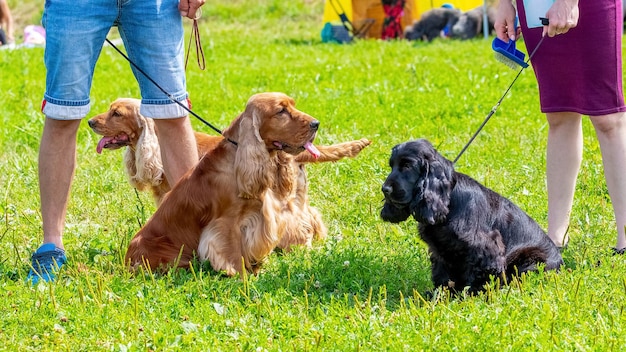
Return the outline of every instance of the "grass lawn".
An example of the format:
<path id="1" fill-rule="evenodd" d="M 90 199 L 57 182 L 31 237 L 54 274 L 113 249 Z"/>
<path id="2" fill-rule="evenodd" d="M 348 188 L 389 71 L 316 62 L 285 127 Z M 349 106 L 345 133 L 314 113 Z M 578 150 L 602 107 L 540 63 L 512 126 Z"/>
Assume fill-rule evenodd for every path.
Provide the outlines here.
<path id="1" fill-rule="evenodd" d="M 259 275 L 225 279 L 205 264 L 163 275 L 129 274 L 122 263 L 130 239 L 155 210 L 150 195 L 133 191 L 124 177 L 121 151 L 95 152 L 98 139 L 84 121 L 79 131 L 77 165 L 64 239 L 69 261 L 54 284 L 33 286 L 25 283 L 31 254 L 42 241 L 37 172 L 37 154 L 44 118 L 39 109 L 45 86 L 42 48 L 0 51 L 0 289 L 0 350 L 89 351 L 103 350 L 136 351 L 204 350 L 215 351 L 352 351 L 357 350 L 412 351 L 617 351 L 626 348 L 626 256 L 612 257 L 609 248 L 615 244 L 614 218 L 604 180 L 600 151 L 590 121 L 584 120 L 584 155 L 572 217 L 569 248 L 564 252 L 565 269 L 558 273 L 532 273 L 504 288 L 491 287 L 478 297 L 423 299 L 431 287 L 427 249 L 417 236 L 416 222 L 391 225 L 379 219 L 382 197 L 380 188 L 389 170 L 387 162 L 392 146 L 414 138 L 428 138 L 446 156 L 453 160 L 518 73 L 495 60 L 489 40 L 455 41 L 438 40 L 431 44 L 368 40 L 346 45 L 325 44 L 320 39 L 323 0 L 276 1 L 208 0 L 199 23 L 207 70 L 199 70 L 192 55 L 187 72 L 188 88 L 196 113 L 220 128 L 226 127 L 255 92 L 281 91 L 294 97 L 299 108 L 322 121 L 317 143 L 326 144 L 366 137 L 374 142 L 355 159 L 308 167 L 311 203 L 322 212 L 330 237 L 310 250 L 298 249 L 288 254 L 273 254 Z M 524 71 L 491 120 L 455 166 L 515 202 L 546 228 L 545 155 L 547 124 L 539 111 L 537 85 L 531 68 Z M 105 109 L 117 97 L 140 97 L 128 63 L 110 47 L 103 49 L 93 82 L 91 116 Z M 30 16 L 42 9 L 39 2 L 25 1 Z M 194 128 L 214 135 L 213 131 L 194 118 Z"/>

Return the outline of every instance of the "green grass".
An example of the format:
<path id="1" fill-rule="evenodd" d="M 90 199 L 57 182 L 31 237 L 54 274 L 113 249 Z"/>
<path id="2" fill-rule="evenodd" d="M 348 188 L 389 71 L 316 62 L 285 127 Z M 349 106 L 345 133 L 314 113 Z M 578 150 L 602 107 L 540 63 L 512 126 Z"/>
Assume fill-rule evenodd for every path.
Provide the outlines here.
<path id="1" fill-rule="evenodd" d="M 329 228 L 329 238 L 308 250 L 299 249 L 284 255 L 273 254 L 258 277 L 223 278 L 204 265 L 163 275 L 130 275 L 121 264 L 129 240 L 155 209 L 149 195 L 132 191 L 122 171 L 121 152 L 94 153 L 98 138 L 83 122 L 78 137 L 78 163 L 64 238 L 69 260 L 56 283 L 32 287 L 24 282 L 31 252 L 39 246 L 42 238 L 38 196 L 37 153 L 43 121 L 39 108 L 46 83 L 41 49 L 0 51 L 0 171 L 0 312 L 0 350 L 120 350 L 327 351 L 380 350 L 617 351 L 626 348 L 625 279 L 626 258 L 608 255 L 615 240 L 613 215 L 605 186 L 599 149 L 590 123 L 584 120 L 585 151 L 572 218 L 571 242 L 564 256 L 567 268 L 559 273 L 533 273 L 503 289 L 490 288 L 484 295 L 456 300 L 445 297 L 424 301 L 423 294 L 431 289 L 427 251 L 412 220 L 397 226 L 382 222 L 378 215 L 382 202 L 380 187 L 388 171 L 387 160 L 392 146 L 413 138 L 429 138 L 447 158 L 454 159 L 517 73 L 494 60 L 489 41 L 437 41 L 431 44 L 399 42 L 362 41 L 346 46 L 320 43 L 322 1 L 241 1 L 207 1 L 200 26 L 207 66 L 203 72 L 192 64 L 188 69 L 188 87 L 196 113 L 222 129 L 242 110 L 249 96 L 260 91 L 283 91 L 296 99 L 299 108 L 322 120 L 318 141 L 325 144 L 366 137 L 374 141 L 357 159 L 309 167 L 311 202 L 320 209 Z M 539 111 L 537 88 L 532 69 L 524 72 L 491 120 L 460 160 L 456 168 L 515 201 L 545 228 L 547 207 L 544 175 L 547 126 Z M 92 91 L 92 114 L 105 110 L 115 97 L 140 96 L 127 62 L 111 48 L 105 49 L 98 63 Z M 192 121 L 197 130 L 215 133 L 198 121 Z"/>

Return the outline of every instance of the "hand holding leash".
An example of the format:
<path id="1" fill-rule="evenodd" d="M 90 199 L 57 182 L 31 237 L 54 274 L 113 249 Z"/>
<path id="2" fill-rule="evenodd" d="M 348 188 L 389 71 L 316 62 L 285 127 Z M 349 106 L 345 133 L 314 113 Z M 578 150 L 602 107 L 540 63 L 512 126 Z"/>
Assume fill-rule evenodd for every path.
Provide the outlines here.
<path id="1" fill-rule="evenodd" d="M 201 6 L 203 6 L 206 0 L 180 0 L 178 7 L 180 12 L 181 16 L 190 18 L 191 19 L 197 19 L 197 13 Z"/>

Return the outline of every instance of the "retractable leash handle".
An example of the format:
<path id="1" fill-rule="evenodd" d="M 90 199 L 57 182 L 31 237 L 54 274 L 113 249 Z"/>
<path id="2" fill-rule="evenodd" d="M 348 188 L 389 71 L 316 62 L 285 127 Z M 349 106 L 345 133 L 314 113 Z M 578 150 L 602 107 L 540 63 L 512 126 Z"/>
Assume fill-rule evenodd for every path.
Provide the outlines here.
<path id="1" fill-rule="evenodd" d="M 522 72 L 528 65 L 528 64 L 542 43 L 546 36 L 542 36 L 540 40 L 529 56 L 525 64 L 527 65 L 521 67 L 517 74 L 504 93 L 491 110 L 477 130 L 463 148 L 454 160 L 453 163 L 455 165 L 460 158 L 477 136 L 489 120 L 497 110 L 499 106 L 514 84 Z M 544 26 L 549 24 L 548 18 L 539 18 Z"/>

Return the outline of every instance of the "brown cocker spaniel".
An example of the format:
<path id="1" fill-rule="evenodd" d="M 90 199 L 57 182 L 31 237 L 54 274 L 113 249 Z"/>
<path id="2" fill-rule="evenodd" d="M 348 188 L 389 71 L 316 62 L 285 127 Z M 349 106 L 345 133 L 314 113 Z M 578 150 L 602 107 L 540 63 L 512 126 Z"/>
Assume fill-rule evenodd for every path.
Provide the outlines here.
<path id="1" fill-rule="evenodd" d="M 214 269 L 232 275 L 246 271 L 256 273 L 267 255 L 278 246 L 287 247 L 293 244 L 309 244 L 314 235 L 325 235 L 326 231 L 318 211 L 308 204 L 306 173 L 303 164 L 316 161 L 334 161 L 346 156 L 355 156 L 371 142 L 365 139 L 343 143 L 318 149 L 313 144 L 319 124 L 318 120 L 295 108 L 293 99 L 281 93 L 259 93 L 250 98 L 245 109 L 224 132 L 224 139 L 201 159 L 196 167 L 184 176 L 165 197 L 155 213 L 131 241 L 125 259 L 132 268 L 143 266 L 151 269 L 188 266 L 195 255 L 202 261 L 209 261 Z"/>

